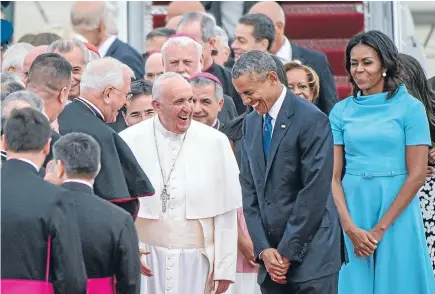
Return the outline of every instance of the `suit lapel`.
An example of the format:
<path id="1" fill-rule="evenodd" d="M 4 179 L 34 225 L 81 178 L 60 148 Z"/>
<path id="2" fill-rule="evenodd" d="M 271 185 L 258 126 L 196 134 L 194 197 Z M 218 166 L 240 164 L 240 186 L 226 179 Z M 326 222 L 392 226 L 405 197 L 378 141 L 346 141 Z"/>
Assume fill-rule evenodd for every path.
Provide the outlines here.
<path id="1" fill-rule="evenodd" d="M 300 60 L 302 57 L 300 47 L 293 42 L 290 41 L 291 46 L 292 50 L 292 54 L 291 59 L 294 60 Z"/>
<path id="2" fill-rule="evenodd" d="M 263 147 L 263 121 L 262 116 L 257 113 L 253 116 L 253 129 L 254 135 L 252 143 L 252 153 L 254 156 L 262 175 L 264 174 L 266 168 L 266 164 L 265 159 Z"/>
<path id="3" fill-rule="evenodd" d="M 291 118 L 294 113 L 294 105 L 295 99 L 289 91 L 287 91 L 286 97 L 285 97 L 274 126 L 273 133 L 271 140 L 266 168 L 264 180 L 266 181 L 275 156 L 279 146 L 283 138 L 289 129 L 291 125 Z"/>
<path id="4" fill-rule="evenodd" d="M 113 56 L 114 53 L 120 42 L 118 38 L 115 39 L 115 40 L 109 48 L 106 54 L 106 56 Z"/>
<path id="5" fill-rule="evenodd" d="M 104 122 L 104 118 L 101 115 L 98 110 L 97 110 L 91 105 L 85 101 L 80 98 L 75 98 L 73 102 L 71 103 L 77 102 L 79 106 L 86 109 L 90 112 L 91 112 L 97 117 Z M 85 107 L 82 107 L 83 106 Z"/>

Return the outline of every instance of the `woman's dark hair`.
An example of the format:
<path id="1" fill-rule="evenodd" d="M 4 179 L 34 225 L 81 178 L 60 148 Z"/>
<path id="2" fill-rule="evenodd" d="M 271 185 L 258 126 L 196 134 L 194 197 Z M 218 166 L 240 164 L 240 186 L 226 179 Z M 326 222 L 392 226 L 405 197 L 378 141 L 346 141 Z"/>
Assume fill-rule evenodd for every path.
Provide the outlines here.
<path id="1" fill-rule="evenodd" d="M 345 64 L 345 68 L 349 75 L 349 80 L 353 87 L 353 96 L 356 97 L 358 92 L 361 90 L 354 81 L 350 71 L 351 65 L 351 51 L 356 45 L 361 44 L 371 47 L 375 50 L 381 62 L 381 66 L 387 70 L 384 80 L 384 87 L 383 92 L 388 92 L 387 98 L 391 98 L 396 92 L 401 82 L 399 71 L 400 66 L 399 55 L 397 48 L 393 42 L 388 36 L 381 32 L 376 30 L 371 30 L 371 31 L 359 33 L 352 38 L 349 42 L 346 49 Z"/>
<path id="2" fill-rule="evenodd" d="M 401 78 L 405 84 L 410 94 L 419 100 L 424 104 L 430 125 L 431 125 L 431 129 L 435 129 L 435 113 L 434 115 L 435 107 L 435 91 L 431 87 L 426 79 L 424 71 L 419 62 L 413 57 L 409 55 L 400 53 L 399 56 L 401 63 L 400 74 Z"/>

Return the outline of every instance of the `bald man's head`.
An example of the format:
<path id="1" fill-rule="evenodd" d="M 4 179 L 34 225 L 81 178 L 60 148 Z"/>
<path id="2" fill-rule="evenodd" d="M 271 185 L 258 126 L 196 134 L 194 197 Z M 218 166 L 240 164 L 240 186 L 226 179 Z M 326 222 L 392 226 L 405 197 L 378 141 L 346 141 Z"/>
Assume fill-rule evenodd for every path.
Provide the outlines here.
<path id="1" fill-rule="evenodd" d="M 47 53 L 48 46 L 44 45 L 36 47 L 29 52 L 26 56 L 24 60 L 23 67 L 23 72 L 27 75 L 29 71 L 32 64 L 37 57 L 45 53 Z"/>
<path id="2" fill-rule="evenodd" d="M 282 8 L 279 4 L 275 2 L 263 1 L 264 2 L 259 2 L 253 6 L 252 7 L 249 12 L 251 14 L 257 13 L 261 13 L 265 15 L 271 19 L 276 26 L 277 21 L 278 22 L 282 22 L 285 26 L 285 17 L 284 12 Z"/>
<path id="3" fill-rule="evenodd" d="M 169 4 L 166 16 L 166 22 L 167 22 L 172 18 L 176 16 L 180 16 L 184 14 L 184 13 L 193 12 L 198 12 L 205 13 L 205 9 L 203 5 L 202 5 L 200 1 L 173 1 Z"/>
<path id="4" fill-rule="evenodd" d="M 260 13 L 266 16 L 271 19 L 275 27 L 275 39 L 273 45 L 269 51 L 275 55 L 283 45 L 285 41 L 285 36 L 284 32 L 285 26 L 285 14 L 282 8 L 278 3 L 271 1 L 272 2 L 267 1 L 263 1 L 257 3 L 250 9 L 249 14 L 255 14 Z"/>
<path id="5" fill-rule="evenodd" d="M 172 29 L 177 30 L 177 28 L 182 18 L 182 15 L 178 15 L 178 16 L 173 17 L 166 23 L 165 27 L 169 29 Z"/>

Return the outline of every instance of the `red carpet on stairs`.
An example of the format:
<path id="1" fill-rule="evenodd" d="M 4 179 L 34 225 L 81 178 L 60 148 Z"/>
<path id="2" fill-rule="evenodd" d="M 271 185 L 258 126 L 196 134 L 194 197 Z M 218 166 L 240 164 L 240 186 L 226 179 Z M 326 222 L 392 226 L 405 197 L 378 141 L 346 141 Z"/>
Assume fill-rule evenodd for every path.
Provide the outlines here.
<path id="1" fill-rule="evenodd" d="M 349 96 L 351 92 L 351 87 L 348 81 L 344 65 L 345 50 L 347 43 L 352 36 L 360 32 L 364 31 L 364 15 L 363 2 L 337 1 L 319 2 L 277 1 L 282 5 L 286 18 L 285 34 L 289 39 L 302 46 L 314 49 L 323 52 L 327 55 L 330 64 L 334 75 L 337 87 L 339 98 L 342 99 Z M 153 28 L 165 26 L 165 14 L 153 14 Z M 170 1 L 153 1 L 153 6 L 167 6 Z"/>
<path id="2" fill-rule="evenodd" d="M 323 52 L 327 55 L 330 64 L 334 75 L 340 100 L 347 97 L 351 94 L 351 87 L 348 80 L 344 65 L 345 53 L 345 49 L 350 38 L 354 35 L 364 30 L 364 12 L 362 2 L 297 2 L 285 1 L 281 2 L 286 18 L 285 34 L 289 39 L 302 46 Z"/>

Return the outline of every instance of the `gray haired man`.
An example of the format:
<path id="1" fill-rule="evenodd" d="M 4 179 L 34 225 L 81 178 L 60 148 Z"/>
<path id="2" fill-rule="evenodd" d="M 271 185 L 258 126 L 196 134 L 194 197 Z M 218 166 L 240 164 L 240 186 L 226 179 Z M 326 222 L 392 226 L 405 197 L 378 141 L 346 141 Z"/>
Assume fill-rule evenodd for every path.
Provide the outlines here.
<path id="1" fill-rule="evenodd" d="M 7 119 L 11 113 L 14 109 L 31 108 L 36 110 L 44 114 L 44 101 L 35 94 L 27 91 L 18 91 L 9 95 L 1 104 L 1 133 L 3 136 L 3 131 L 4 125 Z M 7 151 L 1 149 L 1 162 L 3 163 L 7 158 Z M 45 176 L 45 169 L 42 167 L 39 171 L 40 176 Z"/>
<path id="2" fill-rule="evenodd" d="M 238 177 L 238 167 L 228 139 L 224 134 L 197 121 L 192 121 L 192 87 L 180 74 L 170 72 L 159 76 L 153 86 L 153 106 L 157 114 L 152 118 L 125 130 L 120 135 L 131 149 L 141 166 L 149 176 L 156 191 L 157 196 L 140 199 L 141 204 L 136 225 L 141 245 L 149 254 L 143 267 L 143 273 L 149 277 L 143 278 L 142 291 L 146 293 L 160 294 L 167 293 L 209 293 L 213 287 L 216 294 L 225 293 L 235 280 L 237 256 L 237 210 L 241 205 L 241 192 Z"/>
<path id="3" fill-rule="evenodd" d="M 219 130 L 221 126 L 221 124 L 218 118 L 218 113 L 221 111 L 224 104 L 222 84 L 214 75 L 207 73 L 199 73 L 191 78 L 189 81 L 192 87 L 193 95 L 193 119 Z"/>
<path id="4" fill-rule="evenodd" d="M 90 55 L 89 51 L 86 47 L 81 41 L 73 39 L 74 40 L 59 40 L 52 43 L 48 48 L 48 53 L 57 53 L 65 58 L 72 66 L 72 81 L 71 88 L 68 95 L 68 99 L 71 100 L 80 96 L 80 81 L 86 65 L 90 59 Z"/>
<path id="5" fill-rule="evenodd" d="M 203 64 L 202 47 L 199 43 L 192 38 L 185 36 L 176 35 L 172 37 L 164 44 L 162 49 L 163 61 L 165 72 L 177 72 L 185 78 L 188 79 L 197 74 L 201 73 L 201 65 Z M 237 116 L 237 111 L 232 98 L 226 95 L 224 95 L 225 102 L 222 111 L 218 113 L 220 121 L 224 124 Z"/>
<path id="6" fill-rule="evenodd" d="M 232 85 L 230 72 L 221 66 L 216 64 L 213 60 L 212 55 L 216 50 L 216 38 L 215 23 L 213 19 L 203 13 L 191 12 L 193 13 L 184 14 L 177 29 L 177 33 L 186 34 L 190 36 L 202 45 L 202 53 L 204 60 L 201 71 L 210 73 L 217 77 L 222 82 L 224 93 L 232 98 L 236 107 L 238 113 L 240 114 L 244 112 L 246 108 L 243 104 L 240 97 Z"/>
<path id="7" fill-rule="evenodd" d="M 133 72 L 128 66 L 113 58 L 108 57 L 89 62 L 84 71 L 80 85 L 81 97 L 74 99 L 64 110 L 59 117 L 59 133 L 63 135 L 74 132 L 82 132 L 93 136 L 101 146 L 101 160 L 102 168 L 95 180 L 95 191 L 97 195 L 122 207 L 135 216 L 138 210 L 138 197 L 149 196 L 153 195 L 154 191 L 145 174 L 138 164 L 130 149 L 112 128 L 105 123 L 115 121 L 119 111 L 131 96 L 130 89 Z"/>
<path id="8" fill-rule="evenodd" d="M 1 66 L 1 70 L 4 74 L 4 72 L 13 72 L 18 73 L 20 77 L 23 82 L 25 80 L 24 69 L 23 64 L 24 66 L 24 60 L 26 56 L 31 50 L 35 48 L 33 45 L 26 43 L 17 43 L 7 49 L 3 56 Z"/>

